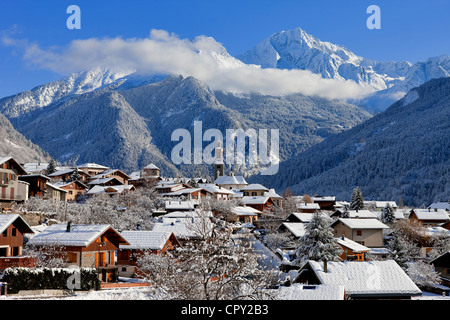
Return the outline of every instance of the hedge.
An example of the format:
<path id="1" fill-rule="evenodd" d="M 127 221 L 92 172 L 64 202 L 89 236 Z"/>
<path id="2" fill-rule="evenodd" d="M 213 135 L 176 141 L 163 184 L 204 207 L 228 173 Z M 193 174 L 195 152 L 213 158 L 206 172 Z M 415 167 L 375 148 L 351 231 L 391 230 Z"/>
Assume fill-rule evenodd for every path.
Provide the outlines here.
<path id="1" fill-rule="evenodd" d="M 82 291 L 99 290 L 100 286 L 100 282 L 97 271 L 96 269 L 88 268 L 73 269 L 69 268 L 28 268 L 20 267 L 18 268 L 7 268 L 4 272 L 2 281 L 8 283 L 8 293 L 17 293 L 22 290 L 58 289 L 67 290 L 78 290 Z M 78 271 L 78 275 L 74 273 Z M 79 279 L 79 283 L 75 282 Z"/>

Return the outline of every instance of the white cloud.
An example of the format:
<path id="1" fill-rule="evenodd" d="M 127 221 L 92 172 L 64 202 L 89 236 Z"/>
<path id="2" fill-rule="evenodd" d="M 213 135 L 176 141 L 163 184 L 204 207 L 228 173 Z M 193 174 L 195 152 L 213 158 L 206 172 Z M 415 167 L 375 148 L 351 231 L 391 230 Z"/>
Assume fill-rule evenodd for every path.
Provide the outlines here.
<path id="1" fill-rule="evenodd" d="M 343 81 L 331 79 L 324 79 L 320 76 L 304 70 L 263 69 L 258 66 L 247 65 L 229 55 L 224 47 L 212 38 L 204 36 L 199 36 L 192 40 L 182 39 L 163 30 L 152 30 L 148 38 L 93 38 L 82 40 L 75 40 L 65 47 L 55 47 L 43 49 L 36 44 L 21 42 L 24 50 L 23 59 L 32 66 L 51 70 L 63 74 L 87 70 L 98 67 L 108 68 L 114 71 L 121 72 L 133 70 L 144 74 L 163 74 L 192 76 L 204 82 L 214 90 L 222 90 L 240 93 L 256 93 L 276 95 L 295 93 L 301 93 L 307 95 L 314 95 L 334 99 L 359 98 L 373 92 L 369 89 L 363 88 L 351 81 Z M 15 41 L 5 36 L 2 40 L 4 45 L 14 45 Z"/>

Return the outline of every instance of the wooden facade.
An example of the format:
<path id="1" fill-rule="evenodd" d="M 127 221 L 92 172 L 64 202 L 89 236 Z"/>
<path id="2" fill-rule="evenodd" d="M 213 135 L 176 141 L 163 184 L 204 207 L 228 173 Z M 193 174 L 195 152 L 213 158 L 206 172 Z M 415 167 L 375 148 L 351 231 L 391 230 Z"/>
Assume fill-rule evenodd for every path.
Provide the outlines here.
<path id="1" fill-rule="evenodd" d="M 25 175 L 26 171 L 22 167 L 20 164 L 11 157 L 0 157 L 0 207 L 8 208 L 12 202 L 25 202 L 28 198 L 28 183 L 22 182 L 17 178 L 21 175 Z"/>
<path id="2" fill-rule="evenodd" d="M 45 196 L 47 192 L 47 183 L 51 179 L 44 175 L 39 174 L 37 175 L 25 175 L 19 176 L 19 180 L 29 183 L 28 192 L 28 196 L 31 197 L 41 197 L 41 198 L 45 197 Z"/>
<path id="3" fill-rule="evenodd" d="M 26 222 L 17 214 L 2 214 L 0 217 L 0 221 L 7 222 L 0 225 L 0 270 L 6 269 L 7 267 L 20 266 L 34 266 L 34 260 L 29 257 L 22 256 L 22 252 L 24 243 L 24 233 L 33 233 L 33 232 Z"/>

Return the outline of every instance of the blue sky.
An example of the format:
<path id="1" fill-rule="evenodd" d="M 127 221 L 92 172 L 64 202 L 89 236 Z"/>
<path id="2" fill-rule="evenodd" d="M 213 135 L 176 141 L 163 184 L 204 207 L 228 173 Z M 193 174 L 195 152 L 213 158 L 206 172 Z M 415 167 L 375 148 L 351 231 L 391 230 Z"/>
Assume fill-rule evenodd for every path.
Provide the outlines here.
<path id="1" fill-rule="evenodd" d="M 382 61 L 392 60 L 399 61 L 407 60 L 411 62 L 422 61 L 429 57 L 450 53 L 449 33 L 450 29 L 450 0 L 408 1 L 393 0 L 305 1 L 271 1 L 261 0 L 257 1 L 235 0 L 222 1 L 156 0 L 132 0 L 128 1 L 106 0 L 85 1 L 77 0 L 35 1 L 13 0 L 0 0 L 0 35 L 6 35 L 10 38 L 23 41 L 28 45 L 35 44 L 44 49 L 68 46 L 73 40 L 105 37 L 146 38 L 152 29 L 162 29 L 176 34 L 182 39 L 191 39 L 200 35 L 210 36 L 223 45 L 231 55 L 238 55 L 274 33 L 299 27 L 323 41 L 327 41 L 345 46 L 356 54 L 364 57 Z M 63 75 L 42 67 L 30 66 L 24 58 L 23 48 L 16 46 L 6 46 L 0 42 L 0 97 L 11 95 L 49 81 L 60 79 Z M 81 7 L 81 30 L 69 30 L 66 26 L 67 15 L 66 10 L 71 3 Z M 369 30 L 366 26 L 366 21 L 369 16 L 366 12 L 367 7 L 374 4 L 381 8 L 381 30 Z"/>

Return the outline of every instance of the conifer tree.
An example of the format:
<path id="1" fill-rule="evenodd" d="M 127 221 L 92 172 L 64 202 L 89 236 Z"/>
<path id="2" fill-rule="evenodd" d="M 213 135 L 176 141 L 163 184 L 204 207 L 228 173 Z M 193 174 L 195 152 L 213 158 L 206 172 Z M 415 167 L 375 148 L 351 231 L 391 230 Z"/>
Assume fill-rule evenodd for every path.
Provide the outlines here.
<path id="1" fill-rule="evenodd" d="M 331 226 L 331 220 L 319 212 L 315 212 L 309 224 L 307 225 L 305 234 L 300 240 L 300 245 L 296 250 L 296 262 L 302 263 L 308 260 L 321 261 L 340 261 L 339 257 L 342 252 L 342 250 L 334 236 L 333 228 Z"/>
<path id="2" fill-rule="evenodd" d="M 353 210 L 362 210 L 364 207 L 364 200 L 360 189 L 357 185 L 357 187 L 353 189 L 353 192 L 351 198 L 350 205 L 350 209 Z"/>
<path id="3" fill-rule="evenodd" d="M 385 207 L 382 211 L 381 218 L 382 222 L 387 224 L 391 224 L 395 222 L 396 221 L 395 216 L 393 209 L 388 202 Z"/>

